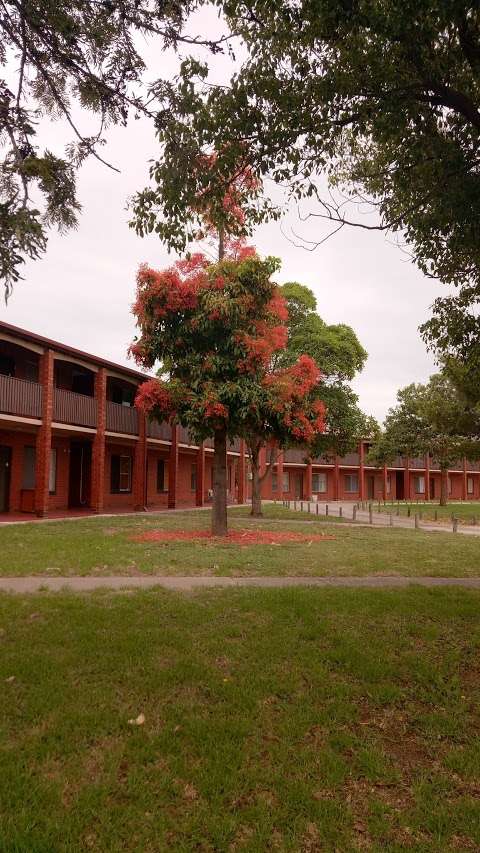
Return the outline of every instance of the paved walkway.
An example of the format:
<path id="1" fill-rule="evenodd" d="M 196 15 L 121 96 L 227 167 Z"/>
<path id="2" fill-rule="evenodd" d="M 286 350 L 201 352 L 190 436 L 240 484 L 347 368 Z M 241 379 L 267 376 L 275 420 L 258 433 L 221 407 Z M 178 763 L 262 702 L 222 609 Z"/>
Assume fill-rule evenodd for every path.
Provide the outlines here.
<path id="1" fill-rule="evenodd" d="M 444 587 L 451 586 L 480 589 L 480 577 L 462 578 L 383 576 L 364 577 L 226 577 L 196 576 L 130 576 L 88 577 L 80 576 L 49 578 L 38 576 L 0 578 L 0 592 L 19 593 L 52 592 L 63 591 L 88 592 L 101 589 L 114 590 L 163 588 L 176 591 L 188 591 L 199 589 L 221 587 L 225 588 L 242 587 L 269 588 L 297 587 L 344 588 L 404 588 L 412 585 L 424 587 Z"/>
<path id="2" fill-rule="evenodd" d="M 372 512 L 372 524 L 370 524 L 369 509 L 356 509 L 356 516 L 354 520 L 354 508 L 356 504 L 349 502 L 325 502 L 291 501 L 287 504 L 291 510 L 297 510 L 306 514 L 311 513 L 325 518 L 328 506 L 328 515 L 335 517 L 341 516 L 346 520 L 377 527 L 390 527 L 406 529 L 415 529 L 415 516 L 409 518 L 401 515 L 397 516 L 394 511 L 391 516 L 388 512 Z M 452 533 L 452 525 L 419 520 L 419 529 L 429 532 L 441 532 Z M 457 533 L 463 535 L 480 536 L 480 526 L 466 525 L 458 523 Z M 419 512 L 423 509 L 419 505 Z M 451 511 L 454 515 L 454 506 Z"/>

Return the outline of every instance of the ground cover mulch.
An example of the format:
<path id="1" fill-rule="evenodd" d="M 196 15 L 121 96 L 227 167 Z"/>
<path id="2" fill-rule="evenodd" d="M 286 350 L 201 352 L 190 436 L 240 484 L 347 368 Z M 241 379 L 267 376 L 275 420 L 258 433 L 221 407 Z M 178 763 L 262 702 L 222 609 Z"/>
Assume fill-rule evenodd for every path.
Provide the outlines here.
<path id="1" fill-rule="evenodd" d="M 288 531 L 244 530 L 230 531 L 225 537 L 214 537 L 211 532 L 206 530 L 177 531 L 169 530 L 150 531 L 131 537 L 131 541 L 142 542 L 160 542 L 210 540 L 217 543 L 232 544 L 237 544 L 241 546 L 262 545 L 279 545 L 285 543 L 305 543 L 334 540 L 334 536 L 323 534 L 313 534 Z"/>

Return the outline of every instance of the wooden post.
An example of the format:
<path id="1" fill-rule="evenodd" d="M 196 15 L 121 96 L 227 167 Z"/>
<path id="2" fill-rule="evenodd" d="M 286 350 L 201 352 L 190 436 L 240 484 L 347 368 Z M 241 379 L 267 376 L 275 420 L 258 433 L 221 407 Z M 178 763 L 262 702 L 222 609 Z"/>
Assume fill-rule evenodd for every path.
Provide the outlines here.
<path id="1" fill-rule="evenodd" d="M 174 425 L 172 428 L 171 444 L 169 458 L 169 470 L 168 493 L 168 508 L 176 508 L 178 496 L 178 485 L 179 441 L 179 429 L 178 425 Z"/>

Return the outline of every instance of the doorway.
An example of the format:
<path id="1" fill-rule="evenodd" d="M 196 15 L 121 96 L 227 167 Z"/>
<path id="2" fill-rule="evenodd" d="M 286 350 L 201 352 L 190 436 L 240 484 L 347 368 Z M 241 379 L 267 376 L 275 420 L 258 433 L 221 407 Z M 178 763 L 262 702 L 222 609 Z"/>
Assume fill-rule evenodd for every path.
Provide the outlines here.
<path id="1" fill-rule="evenodd" d="M 367 479 L 367 500 L 373 500 L 375 496 L 375 479 L 374 475 L 368 475 L 366 479 Z"/>
<path id="2" fill-rule="evenodd" d="M 435 499 L 435 479 L 434 477 L 430 477 L 429 481 L 430 499 Z"/>
<path id="3" fill-rule="evenodd" d="M 91 442 L 85 441 L 72 441 L 70 447 L 69 486 L 69 499 L 68 503 L 69 507 L 87 507 L 90 505 L 91 483 L 91 461 L 92 451 Z"/>
<path id="4" fill-rule="evenodd" d="M 303 497 L 303 472 L 297 472 L 294 476 L 294 500 L 301 500 Z"/>
<path id="5" fill-rule="evenodd" d="M 8 512 L 9 508 L 10 481 L 11 463 L 11 448 L 7 446 L 0 446 L 0 512 Z"/>
<path id="6" fill-rule="evenodd" d="M 404 496 L 405 492 L 404 487 L 404 472 L 396 471 L 396 500 L 404 500 Z"/>

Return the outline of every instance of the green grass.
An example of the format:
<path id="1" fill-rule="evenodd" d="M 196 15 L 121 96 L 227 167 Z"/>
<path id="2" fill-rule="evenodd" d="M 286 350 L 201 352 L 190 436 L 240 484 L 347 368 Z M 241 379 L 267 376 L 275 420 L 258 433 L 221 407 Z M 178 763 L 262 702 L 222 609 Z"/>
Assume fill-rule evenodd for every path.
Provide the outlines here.
<path id="1" fill-rule="evenodd" d="M 436 502 L 404 502 L 391 504 L 387 502 L 386 507 L 381 502 L 380 507 L 381 512 L 397 514 L 397 508 L 400 516 L 406 516 L 410 508 L 411 518 L 417 513 L 421 513 L 424 521 L 433 521 L 436 515 L 439 522 L 451 523 L 452 516 L 458 518 L 461 523 L 471 525 L 474 518 L 476 524 L 480 524 L 480 503 L 476 502 L 455 502 L 449 503 L 446 507 L 442 507 Z M 378 512 L 378 503 L 373 503 L 374 510 Z"/>
<path id="2" fill-rule="evenodd" d="M 340 851 L 443 853 L 480 850 L 479 750 L 480 708 L 480 594 L 451 588 L 443 590 L 372 591 L 306 590 L 236 590 L 181 596 L 158 591 L 128 594 L 0 596 L 0 853 L 148 853 L 204 851 Z M 146 716 L 144 726 L 128 725 L 141 712 Z"/>
<path id="3" fill-rule="evenodd" d="M 330 534 L 336 538 L 332 541 L 247 546 L 209 541 L 134 542 L 131 537 L 153 529 L 190 530 L 208 527 L 210 520 L 209 511 L 139 516 L 122 516 L 38 524 L 6 526 L 0 529 L 0 575 L 44 574 L 48 576 L 65 575 L 159 574 L 168 575 L 347 576 L 381 574 L 452 576 L 475 576 L 480 574 L 480 547 L 477 539 L 464 536 L 397 529 L 373 529 L 329 522 L 268 505 L 265 520 L 258 522 L 249 521 L 241 508 L 229 511 L 231 528 L 266 528 Z"/>

